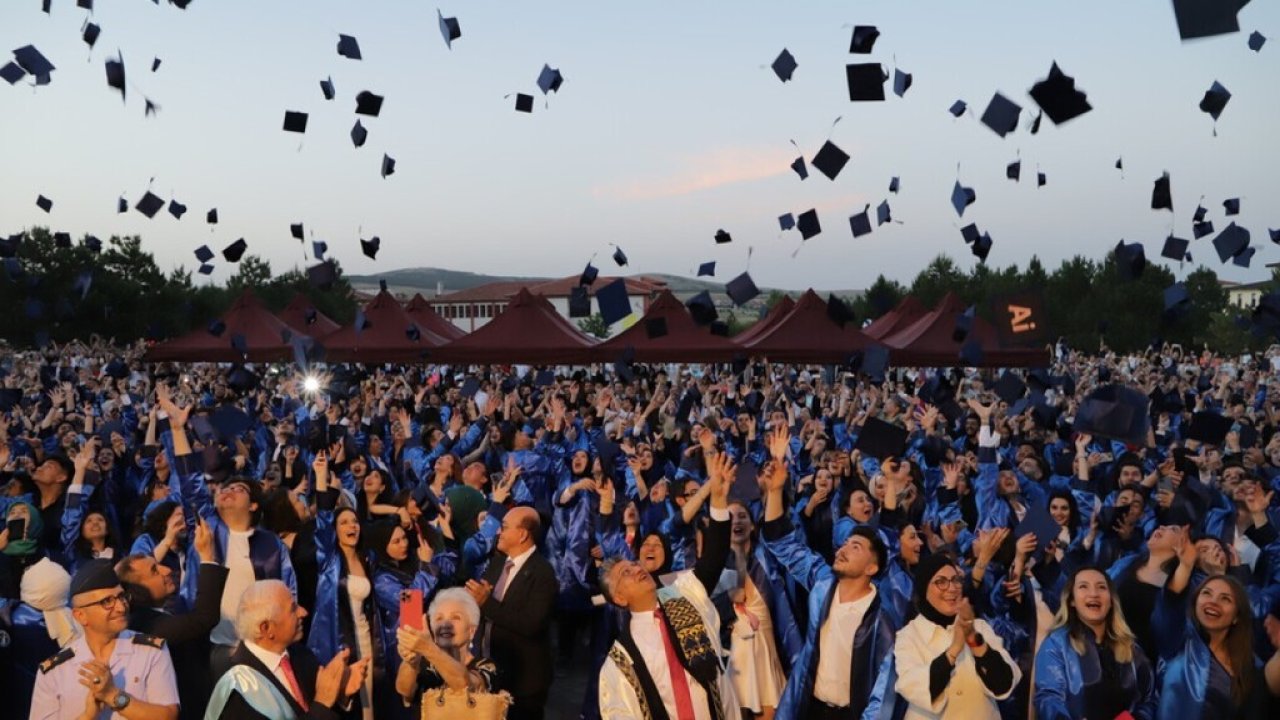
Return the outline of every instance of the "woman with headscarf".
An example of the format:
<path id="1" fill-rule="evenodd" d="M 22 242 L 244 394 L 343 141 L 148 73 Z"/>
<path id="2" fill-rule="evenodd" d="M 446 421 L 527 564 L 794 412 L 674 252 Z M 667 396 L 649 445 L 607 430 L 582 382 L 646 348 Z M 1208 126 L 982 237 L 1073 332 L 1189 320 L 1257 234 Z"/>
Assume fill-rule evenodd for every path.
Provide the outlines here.
<path id="1" fill-rule="evenodd" d="M 897 634 L 894 651 L 897 675 L 896 690 L 909 704 L 904 717 L 909 719 L 948 718 L 975 720 L 1001 718 L 997 702 L 1010 696 L 1021 677 L 1018 667 L 1007 654 L 999 637 L 986 621 L 976 617 L 962 590 L 967 580 L 960 568 L 946 555 L 934 555 L 919 561 L 915 576 L 915 605 L 919 614 Z"/>
<path id="2" fill-rule="evenodd" d="M 27 569 L 21 581 L 21 602 L 10 601 L 6 613 L 0 613 L 0 627 L 8 636 L 8 653 L 0 653 L 0 657 L 8 655 L 8 664 L 0 664 L 0 671 L 5 675 L 0 685 L 10 691 L 4 697 L 13 713 L 12 717 L 27 718 L 39 664 L 76 638 L 81 632 L 68 607 L 70 576 L 62 566 L 45 557 Z"/>
<path id="3" fill-rule="evenodd" d="M 412 538 L 402 526 L 387 520 L 366 528 L 367 543 L 373 555 L 373 577 L 376 605 L 381 619 L 388 672 L 393 675 L 400 662 L 394 650 L 396 628 L 400 625 L 400 605 L 402 592 L 409 590 L 419 590 L 425 603 L 429 602 L 443 579 L 452 578 L 456 564 L 456 554 L 451 551 L 435 553 L 430 542 L 415 532 Z"/>
<path id="4" fill-rule="evenodd" d="M 19 597 L 21 580 L 25 570 L 44 557 L 40 541 L 44 529 L 43 516 L 25 495 L 20 499 L 10 502 L 8 509 L 4 515 L 6 527 L 0 531 L 0 597 L 14 598 Z M 8 524 L 19 519 L 23 522 L 23 531 L 20 537 L 11 537 L 11 529 Z"/>

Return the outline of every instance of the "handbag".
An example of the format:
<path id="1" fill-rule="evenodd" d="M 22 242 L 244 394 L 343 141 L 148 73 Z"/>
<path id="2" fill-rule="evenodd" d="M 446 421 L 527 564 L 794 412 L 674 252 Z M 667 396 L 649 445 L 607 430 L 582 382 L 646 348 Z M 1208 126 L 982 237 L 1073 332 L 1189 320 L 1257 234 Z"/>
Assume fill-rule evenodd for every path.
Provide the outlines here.
<path id="1" fill-rule="evenodd" d="M 508 709 L 513 700 L 510 694 L 505 691 L 497 693 L 474 693 L 470 689 L 462 690 L 443 688 L 424 691 L 421 702 L 422 720 L 505 720 Z"/>

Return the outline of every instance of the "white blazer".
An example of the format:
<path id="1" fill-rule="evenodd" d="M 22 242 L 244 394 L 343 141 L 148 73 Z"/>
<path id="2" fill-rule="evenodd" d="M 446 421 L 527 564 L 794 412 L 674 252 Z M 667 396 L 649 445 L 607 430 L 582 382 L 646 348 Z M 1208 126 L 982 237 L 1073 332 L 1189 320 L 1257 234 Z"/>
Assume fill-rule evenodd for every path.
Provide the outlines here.
<path id="1" fill-rule="evenodd" d="M 999 720 L 1000 714 L 996 701 L 1006 699 L 1021 679 L 1020 670 L 1005 651 L 1002 641 L 989 624 L 980 618 L 975 620 L 974 630 L 982 634 L 990 652 L 998 652 L 1012 669 L 1013 682 L 1009 691 L 1001 695 L 992 695 L 979 676 L 972 651 L 966 646 L 957 659 L 948 686 L 935 702 L 930 694 L 929 677 L 931 663 L 949 648 L 953 635 L 952 629 L 941 627 L 919 614 L 897 634 L 894 651 L 897 674 L 896 690 L 909 704 L 904 718 L 908 720 L 962 719 L 967 720 Z"/>

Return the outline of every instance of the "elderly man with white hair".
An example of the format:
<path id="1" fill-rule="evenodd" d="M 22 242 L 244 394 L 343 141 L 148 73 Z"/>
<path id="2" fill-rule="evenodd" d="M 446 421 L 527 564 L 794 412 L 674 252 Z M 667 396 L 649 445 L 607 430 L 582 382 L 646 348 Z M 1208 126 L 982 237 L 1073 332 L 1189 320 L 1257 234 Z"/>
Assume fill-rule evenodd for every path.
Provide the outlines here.
<path id="1" fill-rule="evenodd" d="M 407 708 L 423 691 L 444 687 L 456 690 L 495 692 L 498 668 L 491 660 L 475 655 L 471 651 L 472 641 L 481 621 L 481 611 L 471 594 L 462 588 L 448 588 L 436 594 L 423 618 L 402 618 L 397 633 L 398 650 L 403 660 L 396 678 L 396 687 Z"/>
<path id="2" fill-rule="evenodd" d="M 240 643 L 231 656 L 232 665 L 215 686 L 205 716 L 205 720 L 256 720 L 262 718 L 273 720 L 331 720 L 338 717 L 338 707 L 361 687 L 368 664 L 367 658 L 347 666 L 348 649 L 342 649 L 325 667 L 320 667 L 314 656 L 302 644 L 302 620 L 308 612 L 297 603 L 287 584 L 278 580 L 256 581 L 244 591 L 237 608 L 235 624 Z"/>

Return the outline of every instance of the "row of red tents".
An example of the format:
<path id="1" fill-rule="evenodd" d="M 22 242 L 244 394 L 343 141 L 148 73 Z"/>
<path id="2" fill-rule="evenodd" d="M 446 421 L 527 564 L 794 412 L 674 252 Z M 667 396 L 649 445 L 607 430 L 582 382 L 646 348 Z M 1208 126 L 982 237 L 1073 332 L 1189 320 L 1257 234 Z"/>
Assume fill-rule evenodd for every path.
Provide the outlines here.
<path id="1" fill-rule="evenodd" d="M 717 335 L 694 321 L 686 306 L 667 290 L 658 294 L 640 321 L 603 342 L 586 335 L 556 311 L 549 301 L 522 288 L 499 316 L 468 334 L 435 313 L 420 294 L 404 307 L 385 290 L 363 307 L 352 324 L 342 327 L 314 309 L 304 296 L 299 295 L 277 315 L 266 309 L 251 291 L 244 292 L 221 319 L 219 335 L 203 329 L 156 345 L 147 353 L 147 360 L 195 362 L 285 361 L 295 357 L 295 345 L 302 339 L 311 339 L 323 346 L 325 362 L 406 363 L 578 365 L 627 359 L 637 362 L 728 362 L 748 356 L 764 356 L 775 362 L 810 364 L 844 364 L 857 354 L 877 346 L 887 349 L 893 365 L 917 367 L 959 366 L 962 344 L 955 339 L 957 320 L 966 307 L 950 292 L 935 308 L 929 310 L 911 296 L 863 329 L 836 322 L 828 311 L 827 302 L 811 289 L 794 301 L 786 296 L 760 321 L 734 338 Z M 990 323 L 975 317 L 966 342 L 977 342 L 981 365 L 995 367 L 1031 367 L 1048 365 L 1047 350 L 1003 346 Z"/>

